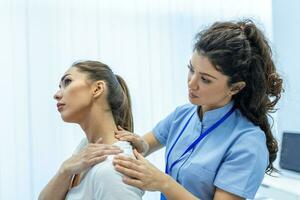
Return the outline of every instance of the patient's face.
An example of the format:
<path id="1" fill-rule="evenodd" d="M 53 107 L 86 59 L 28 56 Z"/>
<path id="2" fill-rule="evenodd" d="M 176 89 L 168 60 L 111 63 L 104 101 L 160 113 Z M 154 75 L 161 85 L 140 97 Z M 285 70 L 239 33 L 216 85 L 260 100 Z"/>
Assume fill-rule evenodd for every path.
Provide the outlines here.
<path id="1" fill-rule="evenodd" d="M 92 104 L 92 88 L 90 82 L 87 78 L 86 74 L 81 72 L 75 67 L 71 67 L 63 76 L 59 85 L 59 89 L 54 96 L 57 101 L 57 108 L 61 115 L 62 119 L 67 122 L 79 123 L 85 116 Z"/>

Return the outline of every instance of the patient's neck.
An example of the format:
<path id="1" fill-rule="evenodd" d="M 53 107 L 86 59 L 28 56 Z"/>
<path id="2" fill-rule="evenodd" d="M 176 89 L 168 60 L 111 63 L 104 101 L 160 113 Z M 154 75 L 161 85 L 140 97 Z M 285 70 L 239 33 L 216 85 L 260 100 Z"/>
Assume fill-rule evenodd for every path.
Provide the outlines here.
<path id="1" fill-rule="evenodd" d="M 96 110 L 97 111 L 92 111 L 85 117 L 84 121 L 80 123 L 81 128 L 83 129 L 86 134 L 89 143 L 95 143 L 101 136 L 102 140 L 102 143 L 107 144 L 112 144 L 118 141 L 115 137 L 115 133 L 113 132 L 117 130 L 117 128 L 111 111 L 104 111 L 102 110 L 101 112 Z"/>

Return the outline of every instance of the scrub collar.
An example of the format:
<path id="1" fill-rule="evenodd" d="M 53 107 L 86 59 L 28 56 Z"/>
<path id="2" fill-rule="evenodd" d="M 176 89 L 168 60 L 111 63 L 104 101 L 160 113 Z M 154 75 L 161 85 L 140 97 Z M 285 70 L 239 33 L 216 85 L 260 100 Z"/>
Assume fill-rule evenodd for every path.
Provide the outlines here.
<path id="1" fill-rule="evenodd" d="M 197 117 L 200 122 L 205 126 L 215 122 L 218 120 L 226 113 L 231 109 L 234 104 L 234 101 L 232 100 L 227 104 L 222 107 L 212 110 L 207 111 L 205 112 L 201 122 L 199 115 L 198 116 L 198 111 L 200 108 L 201 107 L 197 106 Z"/>

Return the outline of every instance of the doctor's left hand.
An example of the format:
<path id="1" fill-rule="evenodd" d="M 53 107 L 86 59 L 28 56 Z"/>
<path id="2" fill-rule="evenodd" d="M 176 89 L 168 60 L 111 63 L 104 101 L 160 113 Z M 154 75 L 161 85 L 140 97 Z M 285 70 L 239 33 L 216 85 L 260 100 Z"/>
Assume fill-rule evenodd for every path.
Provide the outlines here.
<path id="1" fill-rule="evenodd" d="M 168 181 L 169 177 L 168 175 L 162 172 L 153 165 L 134 149 L 134 154 L 136 158 L 136 159 L 129 157 L 121 155 L 118 155 L 114 156 L 113 164 L 114 164 L 116 170 L 125 175 L 123 178 L 123 182 L 130 185 L 137 187 L 143 190 L 154 191 L 161 191 L 164 184 Z"/>

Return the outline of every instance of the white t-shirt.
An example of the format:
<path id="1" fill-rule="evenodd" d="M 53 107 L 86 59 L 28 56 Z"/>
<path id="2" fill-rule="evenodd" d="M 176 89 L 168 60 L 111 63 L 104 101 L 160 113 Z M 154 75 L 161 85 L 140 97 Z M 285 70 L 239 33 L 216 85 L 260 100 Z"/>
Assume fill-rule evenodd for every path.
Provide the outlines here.
<path id="1" fill-rule="evenodd" d="M 123 175 L 115 170 L 112 163 L 113 155 L 110 155 L 106 160 L 100 163 L 95 165 L 87 171 L 85 175 L 82 178 L 80 184 L 70 189 L 67 194 L 66 200 L 141 200 L 144 192 L 138 188 L 125 184 L 122 180 Z M 129 142 L 123 141 L 119 141 L 113 144 L 119 147 L 123 150 L 122 154 L 134 157 L 132 147 Z M 78 146 L 75 151 L 75 153 L 80 151 L 83 147 L 87 145 L 88 143 L 87 139 L 83 139 Z"/>

